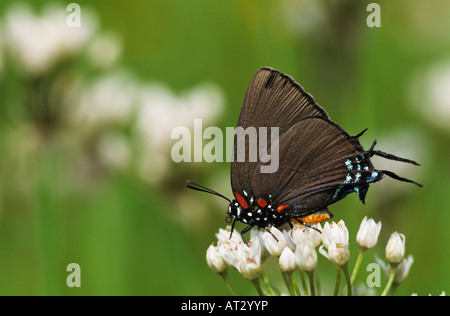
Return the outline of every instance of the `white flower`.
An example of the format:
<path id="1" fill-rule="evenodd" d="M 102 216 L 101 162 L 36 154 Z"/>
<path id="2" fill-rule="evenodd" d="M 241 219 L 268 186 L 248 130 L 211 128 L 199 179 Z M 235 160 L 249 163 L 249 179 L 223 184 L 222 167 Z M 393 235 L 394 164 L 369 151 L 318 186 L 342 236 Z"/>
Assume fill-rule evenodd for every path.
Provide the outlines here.
<path id="1" fill-rule="evenodd" d="M 385 254 L 387 261 L 390 263 L 398 264 L 399 263 L 403 260 L 405 252 L 405 236 L 402 234 L 397 233 L 399 232 L 395 232 L 393 233 L 392 233 L 389 239 L 386 247 Z"/>
<path id="2" fill-rule="evenodd" d="M 99 155 L 105 165 L 113 169 L 124 170 L 130 163 L 132 155 L 129 143 L 127 139 L 123 135 L 116 133 L 111 132 L 107 134 L 102 136 L 99 142 L 98 147 Z"/>
<path id="3" fill-rule="evenodd" d="M 326 222 L 322 231 L 322 239 L 323 245 L 327 248 L 326 252 L 321 245 L 319 252 L 327 258 L 332 261 L 339 266 L 345 265 L 348 261 L 350 257 L 349 244 L 349 237 L 348 230 L 343 220 L 341 220 L 337 223 L 333 222 L 330 224 Z"/>
<path id="4" fill-rule="evenodd" d="M 331 224 L 327 222 L 326 222 L 322 231 L 322 241 L 325 246 L 325 247 L 329 248 L 332 242 L 338 243 L 341 244 L 348 244 L 349 236 L 347 228 L 343 220 L 341 220 L 337 223 L 333 222 Z"/>
<path id="5" fill-rule="evenodd" d="M 262 274 L 261 251 L 261 247 L 259 238 L 249 241 L 248 246 L 244 244 L 240 247 L 240 265 L 238 269 L 244 278 L 248 280 L 253 280 L 257 278 Z"/>
<path id="6" fill-rule="evenodd" d="M 139 104 L 137 116 L 137 131 L 146 144 L 161 149 L 167 148 L 171 145 L 170 136 L 174 127 L 186 127 L 191 128 L 195 118 L 202 118 L 203 128 L 207 128 L 206 124 L 216 118 L 221 112 L 223 105 L 223 97 L 221 92 L 215 85 L 203 85 L 195 88 L 179 96 L 175 95 L 167 88 L 162 85 L 153 84 L 144 86 L 139 93 Z"/>
<path id="7" fill-rule="evenodd" d="M 289 247 L 286 247 L 282 252 L 279 258 L 279 262 L 280 270 L 283 272 L 291 272 L 297 269 L 297 266 L 296 257 L 294 253 Z"/>
<path id="8" fill-rule="evenodd" d="M 218 241 L 218 251 L 220 255 L 221 255 L 223 259 L 229 266 L 234 268 L 240 271 L 240 263 L 241 259 L 240 254 L 241 243 L 237 243 L 232 239 L 227 239 L 222 242 Z"/>
<path id="9" fill-rule="evenodd" d="M 140 176 L 147 182 L 154 183 L 163 178 L 166 173 L 170 171 L 169 159 L 167 159 L 167 153 L 174 144 L 174 142 L 171 138 L 172 133 L 175 128 L 187 128 L 194 135 L 194 119 L 201 119 L 202 129 L 206 129 L 209 123 L 219 116 L 223 106 L 223 99 L 221 91 L 215 85 L 202 85 L 179 96 L 175 95 L 167 88 L 161 85 L 148 84 L 139 90 L 135 129 L 138 140 L 141 144 L 138 159 L 138 171 Z"/>
<path id="10" fill-rule="evenodd" d="M 287 247 L 287 243 L 283 233 L 275 227 L 271 227 L 270 229 L 271 233 L 267 232 L 267 231 L 263 233 L 261 237 L 266 249 L 267 249 L 270 254 L 274 256 L 279 257 L 284 249 Z M 277 240 L 273 237 L 276 236 Z"/>
<path id="11" fill-rule="evenodd" d="M 28 5 L 22 4 L 12 6 L 7 13 L 5 20 L 5 43 L 10 54 L 18 63 L 22 70 L 31 75 L 40 75 L 46 72 L 57 63 L 66 58 L 73 56 L 82 50 L 88 41 L 92 36 L 96 29 L 96 21 L 92 14 L 86 10 L 83 11 L 83 27 L 69 28 L 66 23 L 67 13 L 64 7 L 58 6 L 48 6 L 44 8 L 41 16 L 36 16 Z"/>
<path id="12" fill-rule="evenodd" d="M 230 239 L 236 244 L 238 244 L 243 241 L 242 240 L 239 234 L 235 231 L 234 231 L 232 235 L 231 234 L 231 227 L 229 224 L 226 228 L 226 229 L 219 228 L 219 232 L 217 234 L 216 232 L 216 237 L 218 240 L 218 245 L 219 245 L 229 240 Z M 230 234 L 231 235 L 231 239 L 230 236 Z"/>
<path id="13" fill-rule="evenodd" d="M 414 76 L 409 89 L 411 104 L 414 105 L 421 118 L 425 119 L 436 126 L 441 128 L 445 131 L 449 132 L 450 128 L 448 123 L 450 119 L 450 92 L 449 88 L 450 82 L 450 61 L 446 60 L 431 66 L 427 69 L 419 72 Z"/>
<path id="14" fill-rule="evenodd" d="M 263 232 L 258 229 L 252 229 L 250 233 L 250 240 L 260 239 L 259 240 L 259 241 L 261 249 L 261 258 L 263 261 L 269 257 L 270 255 L 270 254 L 266 248 L 264 242 L 262 242 L 262 236 Z M 237 235 L 241 236 L 238 234 L 237 234 Z"/>
<path id="15" fill-rule="evenodd" d="M 221 273 L 225 271 L 227 267 L 225 262 L 222 257 L 219 253 L 218 248 L 212 245 L 210 245 L 207 250 L 206 254 L 206 258 L 208 266 L 215 272 L 217 273 Z"/>
<path id="16" fill-rule="evenodd" d="M 381 220 L 377 223 L 372 219 L 368 219 L 365 216 L 361 223 L 360 228 L 357 234 L 357 243 L 363 250 L 373 248 L 376 244 L 382 227 Z"/>
<path id="17" fill-rule="evenodd" d="M 320 233 L 314 229 L 308 228 L 301 225 L 300 226 L 296 225 L 294 225 L 290 232 L 290 236 L 294 243 L 297 247 L 302 244 L 306 242 L 310 243 L 313 247 L 316 247 L 320 245 L 322 238 Z M 322 231 L 320 224 L 313 226 L 321 231 Z"/>
<path id="18" fill-rule="evenodd" d="M 133 113 L 136 100 L 135 96 L 138 90 L 138 88 L 131 76 L 125 73 L 115 73 L 104 76 L 93 83 L 91 87 L 86 87 L 82 93 L 80 98 L 80 102 L 73 115 L 74 124 L 80 125 L 81 121 L 84 130 L 96 130 L 127 122 Z"/>
<path id="19" fill-rule="evenodd" d="M 232 238 L 230 238 L 230 226 L 226 230 L 219 228 L 219 233 L 215 235 L 218 239 L 218 244 L 217 249 L 219 254 L 227 265 L 236 269 L 241 273 L 243 277 L 249 280 L 252 280 L 260 276 L 262 272 L 262 249 L 260 239 L 257 235 L 249 241 L 248 246 L 243 242 L 239 234 L 233 234 Z"/>
<path id="20" fill-rule="evenodd" d="M 412 255 L 410 255 L 404 259 L 397 267 L 397 269 L 395 273 L 395 277 L 394 282 L 398 284 L 402 283 L 405 280 L 409 273 L 411 267 L 414 261 L 414 259 Z"/>
<path id="21" fill-rule="evenodd" d="M 340 243 L 332 242 L 332 243 L 328 249 L 328 253 L 329 259 L 339 266 L 343 266 L 343 265 L 347 264 L 350 258 L 350 253 L 349 248 L 347 243 Z"/>
<path id="22" fill-rule="evenodd" d="M 87 56 L 89 60 L 93 67 L 100 69 L 107 69 L 113 66 L 120 57 L 122 48 L 120 39 L 116 34 L 110 33 L 103 33 L 96 36 L 92 41 L 87 48 Z"/>
<path id="23" fill-rule="evenodd" d="M 317 265 L 317 254 L 314 246 L 309 242 L 303 242 L 297 246 L 295 253 L 296 261 L 299 268 L 304 271 L 310 272 L 314 271 Z"/>

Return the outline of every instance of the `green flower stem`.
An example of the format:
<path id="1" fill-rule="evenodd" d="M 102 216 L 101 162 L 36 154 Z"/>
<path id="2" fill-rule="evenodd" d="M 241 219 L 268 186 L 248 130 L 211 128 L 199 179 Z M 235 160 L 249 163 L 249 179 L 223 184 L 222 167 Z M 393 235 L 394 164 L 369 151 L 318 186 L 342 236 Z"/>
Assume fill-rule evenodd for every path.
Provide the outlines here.
<path id="1" fill-rule="evenodd" d="M 291 296 L 295 296 L 294 288 L 293 277 L 292 272 L 286 272 L 286 275 L 288 279 L 288 285 L 289 291 Z"/>
<path id="2" fill-rule="evenodd" d="M 310 288 L 311 296 L 315 296 L 316 295 L 315 290 L 314 278 L 313 271 L 309 272 L 307 272 L 308 278 L 309 278 Z"/>
<path id="3" fill-rule="evenodd" d="M 386 286 L 381 295 L 382 296 L 386 296 L 388 293 L 393 283 L 395 276 L 396 271 L 398 264 L 391 264 L 391 268 L 389 277 L 388 282 Z"/>
<path id="4" fill-rule="evenodd" d="M 270 297 L 275 295 L 275 292 L 270 284 L 270 282 L 266 274 L 263 272 L 262 276 L 263 282 L 264 283 L 266 287 L 269 292 Z"/>
<path id="5" fill-rule="evenodd" d="M 295 279 L 292 275 L 292 279 L 295 292 L 297 296 L 301 296 L 301 293 L 296 281 L 295 280 Z"/>
<path id="6" fill-rule="evenodd" d="M 355 280 L 357 274 L 361 265 L 364 254 L 366 249 L 362 249 L 360 248 L 358 257 L 353 270 L 352 273 L 350 280 L 351 284 L 353 284 Z"/>
<path id="7" fill-rule="evenodd" d="M 337 296 L 339 291 L 340 282 L 341 268 L 342 267 L 338 266 L 337 267 L 336 282 L 334 292 L 334 296 Z"/>
<path id="8" fill-rule="evenodd" d="M 348 270 L 348 264 L 346 264 L 343 266 L 343 270 L 347 283 L 347 294 L 348 296 L 352 296 L 352 285 L 350 276 Z"/>
<path id="9" fill-rule="evenodd" d="M 314 273 L 315 279 L 316 291 L 316 295 L 319 296 L 323 295 L 321 293 L 321 287 L 319 275 L 317 272 L 315 275 Z"/>
<path id="10" fill-rule="evenodd" d="M 304 294 L 307 296 L 309 296 L 309 293 L 306 283 L 303 271 L 299 269 L 300 278 L 302 283 L 303 291 L 304 289 Z"/>
<path id="11" fill-rule="evenodd" d="M 229 280 L 227 270 L 223 271 L 225 272 L 220 273 L 221 276 L 224 280 L 228 288 L 232 294 L 233 296 L 237 296 L 237 295 L 232 286 Z"/>
<path id="12" fill-rule="evenodd" d="M 259 278 L 260 277 L 253 279 L 252 282 L 255 287 L 257 291 L 259 296 L 264 296 L 264 294 L 261 288 Z"/>

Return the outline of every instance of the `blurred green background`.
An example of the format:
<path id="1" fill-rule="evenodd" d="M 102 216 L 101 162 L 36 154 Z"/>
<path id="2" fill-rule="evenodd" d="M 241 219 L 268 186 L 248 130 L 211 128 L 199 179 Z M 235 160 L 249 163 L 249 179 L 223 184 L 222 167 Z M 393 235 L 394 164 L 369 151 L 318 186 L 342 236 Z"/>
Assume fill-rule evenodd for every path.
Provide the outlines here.
<path id="1" fill-rule="evenodd" d="M 226 202 L 221 199 L 185 189 L 184 180 L 190 179 L 231 197 L 228 163 L 174 163 L 171 159 L 171 130 L 177 126 L 193 127 L 193 118 L 203 118 L 203 126 L 235 126 L 247 86 L 258 67 L 269 66 L 293 76 L 328 112 L 332 119 L 353 135 L 369 127 L 361 141 L 367 149 L 376 138 L 378 149 L 419 161 L 423 166 L 417 167 L 374 158 L 375 168 L 391 170 L 424 184 L 422 188 L 388 179 L 372 186 L 363 206 L 354 194 L 330 207 L 337 220 L 343 219 L 349 228 L 351 242 L 351 268 L 357 256 L 356 233 L 365 214 L 383 222 L 379 245 L 366 255 L 358 279 L 363 284 L 368 274 L 364 267 L 375 260 L 374 255 L 384 259 L 384 247 L 391 232 L 398 231 L 406 235 L 406 253 L 415 256 L 410 274 L 396 294 L 439 295 L 443 290 L 450 291 L 450 166 L 450 2 L 443 0 L 428 2 L 417 0 L 379 1 L 381 9 L 381 28 L 371 28 L 366 25 L 368 1 L 285 0 L 279 1 L 200 0 L 190 1 L 77 1 L 81 8 L 81 28 L 67 28 L 67 2 L 2 0 L 0 7 L 0 295 L 229 295 L 226 285 L 208 267 L 205 260 L 206 249 L 214 241 L 217 230 L 225 225 Z M 323 287 L 334 285 L 335 267 L 325 259 L 319 258 L 319 273 Z M 81 266 L 81 288 L 68 288 L 66 266 L 73 261 Z M 231 270 L 230 279 L 239 294 L 257 294 L 250 283 Z"/>

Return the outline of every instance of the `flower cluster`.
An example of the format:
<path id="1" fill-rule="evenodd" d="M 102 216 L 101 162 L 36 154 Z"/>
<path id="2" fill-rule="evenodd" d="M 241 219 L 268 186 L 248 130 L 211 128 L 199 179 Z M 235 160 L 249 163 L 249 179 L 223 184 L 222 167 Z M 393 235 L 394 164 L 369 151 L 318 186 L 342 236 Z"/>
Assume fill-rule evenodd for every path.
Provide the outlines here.
<path id="1" fill-rule="evenodd" d="M 341 291 L 349 295 L 353 294 L 352 287 L 361 264 L 364 253 L 368 250 L 376 246 L 381 229 L 381 223 L 365 217 L 362 222 L 356 238 L 359 249 L 359 254 L 351 276 L 348 271 L 348 264 L 350 259 L 349 240 L 349 233 L 344 221 L 325 223 L 323 227 L 319 224 L 314 225 L 314 229 L 297 224 L 290 226 L 286 225 L 280 228 L 271 227 L 269 231 L 252 230 L 250 241 L 246 245 L 237 232 L 232 233 L 229 226 L 225 229 L 220 229 L 216 235 L 217 239 L 217 245 L 210 245 L 206 255 L 207 263 L 212 270 L 222 276 L 233 294 L 235 294 L 227 275 L 227 267 L 238 270 L 245 279 L 252 281 L 260 295 L 272 295 L 277 294 L 264 274 L 263 265 L 268 257 L 273 256 L 277 258 L 280 270 L 285 275 L 285 279 L 290 295 L 314 295 L 321 294 L 316 291 L 317 274 L 318 258 L 316 248 L 326 258 L 335 264 L 337 268 L 337 275 L 334 294 L 338 296 L 340 289 L 340 275 L 342 270 L 346 280 L 346 287 Z M 412 255 L 404 259 L 405 247 L 405 236 L 396 232 L 391 235 L 386 247 L 386 258 L 389 264 L 380 263 L 389 274 L 389 279 L 382 295 L 386 295 L 389 291 L 404 281 L 413 262 Z M 299 287 L 292 273 L 299 270 L 303 293 Z M 309 277 L 309 288 L 306 284 L 304 273 Z M 264 281 L 266 291 L 260 285 L 260 278 Z"/>
<path id="2" fill-rule="evenodd" d="M 101 21 L 94 11 L 83 5 L 82 27 L 68 27 L 67 22 L 68 10 L 60 4 L 44 4 L 39 11 L 24 3 L 16 3 L 9 6 L 0 17 L 0 85 L 1 119 L 5 117 L 14 122 L 15 129 L 11 133 L 11 138 L 25 137 L 11 141 L 15 144 L 20 143 L 30 152 L 37 148 L 42 148 L 56 138 L 66 152 L 64 156 L 71 157 L 79 168 L 75 168 L 81 175 L 104 174 L 108 171 L 132 171 L 143 181 L 150 184 L 156 184 L 173 176 L 168 155 L 172 146 L 171 131 L 178 126 L 193 127 L 194 118 L 202 118 L 206 125 L 219 117 L 224 103 L 222 92 L 215 84 L 203 83 L 178 95 L 161 82 L 144 82 L 121 64 L 122 40 L 114 31 L 101 29 Z M 19 97 L 16 90 L 24 91 Z"/>

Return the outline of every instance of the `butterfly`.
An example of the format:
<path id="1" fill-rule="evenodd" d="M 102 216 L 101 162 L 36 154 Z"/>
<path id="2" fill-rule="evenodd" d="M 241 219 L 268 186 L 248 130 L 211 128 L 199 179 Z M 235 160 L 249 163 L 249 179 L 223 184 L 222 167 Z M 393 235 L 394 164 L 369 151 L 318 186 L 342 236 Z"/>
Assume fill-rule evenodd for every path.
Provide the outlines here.
<path id="1" fill-rule="evenodd" d="M 312 225 L 334 217 L 327 207 L 354 192 L 364 204 L 369 185 L 388 176 L 397 180 L 423 186 L 414 181 L 401 177 L 390 171 L 375 169 L 370 159 L 373 155 L 388 159 L 418 165 L 415 161 L 403 158 L 375 149 L 376 140 L 368 150 L 364 149 L 359 140 L 367 129 L 354 136 L 349 135 L 344 129 L 330 119 L 326 111 L 291 77 L 274 69 L 265 67 L 258 70 L 249 84 L 236 127 L 245 130 L 249 128 L 278 127 L 278 136 L 274 142 L 271 137 L 267 137 L 267 145 L 271 152 L 278 152 L 278 169 L 274 172 L 262 172 L 262 168 L 269 163 L 263 159 L 250 160 L 250 140 L 245 139 L 245 143 L 239 142 L 237 132 L 234 139 L 233 158 L 231 165 L 231 185 L 234 196 L 233 201 L 217 192 L 187 180 L 187 187 L 219 196 L 229 201 L 226 221 L 232 224 L 231 235 L 237 221 L 247 225 L 240 233 L 245 243 L 244 234 L 254 227 L 265 229 L 270 233 L 270 227 L 279 227 L 287 223 L 298 223 L 315 229 Z M 238 146 L 242 146 L 245 153 L 245 161 L 237 159 Z"/>

